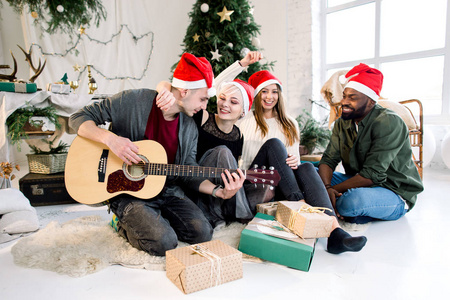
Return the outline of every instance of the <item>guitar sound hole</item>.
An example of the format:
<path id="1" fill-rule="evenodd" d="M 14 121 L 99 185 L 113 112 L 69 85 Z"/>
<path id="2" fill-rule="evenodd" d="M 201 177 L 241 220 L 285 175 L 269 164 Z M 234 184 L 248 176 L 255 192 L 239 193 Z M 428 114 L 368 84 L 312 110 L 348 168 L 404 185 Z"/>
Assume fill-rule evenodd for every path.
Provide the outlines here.
<path id="1" fill-rule="evenodd" d="M 135 181 L 136 181 L 140 180 L 146 177 L 145 169 L 149 161 L 148 160 L 145 156 L 141 155 L 139 155 L 140 158 L 144 160 L 144 162 L 141 162 L 137 164 L 133 164 L 130 166 L 124 163 L 122 168 L 126 177 L 130 180 Z"/>
<path id="2" fill-rule="evenodd" d="M 127 173 L 131 176 L 135 178 L 138 177 L 142 176 L 144 173 L 144 169 L 142 164 L 134 164 L 130 166 L 127 166 Z"/>

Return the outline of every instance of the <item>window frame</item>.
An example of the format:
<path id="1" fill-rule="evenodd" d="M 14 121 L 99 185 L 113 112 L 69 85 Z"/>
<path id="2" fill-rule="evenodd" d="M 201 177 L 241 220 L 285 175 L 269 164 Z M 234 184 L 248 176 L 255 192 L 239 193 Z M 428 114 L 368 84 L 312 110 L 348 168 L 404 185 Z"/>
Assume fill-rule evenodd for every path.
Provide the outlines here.
<path id="1" fill-rule="evenodd" d="M 437 115 L 428 115 L 424 116 L 427 123 L 444 124 L 450 124 L 450 3 L 447 3 L 445 44 L 443 48 L 437 48 L 429 50 L 384 56 L 380 56 L 381 8 L 381 4 L 383 0 L 356 0 L 343 4 L 328 8 L 327 5 L 327 0 L 321 0 L 321 57 L 322 65 L 321 70 L 322 86 L 327 79 L 327 70 L 332 69 L 348 69 L 360 63 L 361 62 L 372 65 L 376 68 L 380 68 L 381 63 L 385 63 L 424 58 L 436 56 L 444 56 L 444 67 L 442 87 L 442 102 L 441 113 Z M 328 14 L 368 4 L 375 3 L 375 42 L 374 57 L 368 59 L 333 63 L 328 64 L 326 60 L 326 36 L 327 38 L 326 26 L 327 14 Z"/>

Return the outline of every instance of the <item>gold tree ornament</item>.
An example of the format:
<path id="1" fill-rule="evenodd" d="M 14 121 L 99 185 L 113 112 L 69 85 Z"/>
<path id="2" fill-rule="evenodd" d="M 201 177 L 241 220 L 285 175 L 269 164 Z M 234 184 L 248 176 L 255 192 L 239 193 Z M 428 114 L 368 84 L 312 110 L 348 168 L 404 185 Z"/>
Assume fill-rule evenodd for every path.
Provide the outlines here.
<path id="1" fill-rule="evenodd" d="M 223 12 L 216 13 L 221 17 L 220 19 L 220 23 L 221 23 L 225 20 L 232 22 L 231 21 L 231 17 L 230 19 L 231 14 L 235 11 L 233 10 L 228 11 L 225 5 L 222 11 Z"/>
<path id="2" fill-rule="evenodd" d="M 37 17 L 38 19 L 38 13 L 34 11 L 32 13 L 31 11 L 31 16 L 36 19 Z"/>
<path id="3" fill-rule="evenodd" d="M 199 42 L 199 37 L 200 37 L 196 32 L 194 36 L 193 37 L 193 38 L 195 42 Z"/>

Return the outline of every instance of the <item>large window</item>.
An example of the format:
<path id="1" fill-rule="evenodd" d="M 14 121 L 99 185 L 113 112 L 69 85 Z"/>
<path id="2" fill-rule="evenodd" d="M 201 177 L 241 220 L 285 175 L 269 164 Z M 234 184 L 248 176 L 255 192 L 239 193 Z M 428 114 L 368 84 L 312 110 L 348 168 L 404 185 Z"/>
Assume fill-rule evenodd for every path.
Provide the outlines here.
<path id="1" fill-rule="evenodd" d="M 383 97 L 396 101 L 414 98 L 421 100 L 424 106 L 424 114 L 429 120 L 433 119 L 448 120 L 450 113 L 450 26 L 448 21 L 450 14 L 450 8 L 447 0 L 358 0 L 354 1 L 344 0 L 323 0 L 323 19 L 324 27 L 322 54 L 324 61 L 323 76 L 325 82 L 336 70 L 349 69 L 362 62 L 381 70 L 384 75 Z"/>

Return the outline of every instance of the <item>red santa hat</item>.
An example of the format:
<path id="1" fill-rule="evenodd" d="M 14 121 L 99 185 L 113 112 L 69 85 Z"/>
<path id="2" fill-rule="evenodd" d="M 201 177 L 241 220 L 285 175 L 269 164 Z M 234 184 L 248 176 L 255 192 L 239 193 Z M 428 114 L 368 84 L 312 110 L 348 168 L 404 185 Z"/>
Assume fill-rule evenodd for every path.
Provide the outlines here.
<path id="1" fill-rule="evenodd" d="M 244 81 L 239 79 L 235 79 L 234 81 L 225 83 L 221 86 L 231 85 L 236 86 L 240 91 L 242 95 L 243 99 L 243 110 L 245 116 L 250 110 L 254 99 L 254 89 L 251 85 Z"/>
<path id="2" fill-rule="evenodd" d="M 274 84 L 278 84 L 281 91 L 282 91 L 282 86 L 281 81 L 277 79 L 274 75 L 272 75 L 269 71 L 263 70 L 264 71 L 259 71 L 250 76 L 249 80 L 249 84 L 253 86 L 255 90 L 254 96 L 255 95 L 256 96 L 262 89 L 269 85 Z"/>
<path id="3" fill-rule="evenodd" d="M 185 89 L 191 89 L 208 88 L 208 96 L 210 97 L 214 96 L 216 92 L 214 87 L 214 76 L 213 71 L 211 65 L 207 59 L 203 57 L 197 57 L 189 53 L 184 53 L 181 58 L 175 70 L 173 75 L 172 86 L 175 87 Z"/>
<path id="4" fill-rule="evenodd" d="M 344 88 L 351 88 L 356 90 L 364 94 L 375 101 L 377 101 L 380 97 L 380 93 L 382 88 L 383 80 L 383 75 L 378 69 L 372 68 L 365 64 L 361 63 L 356 66 L 346 73 L 345 77 L 347 80 Z"/>

